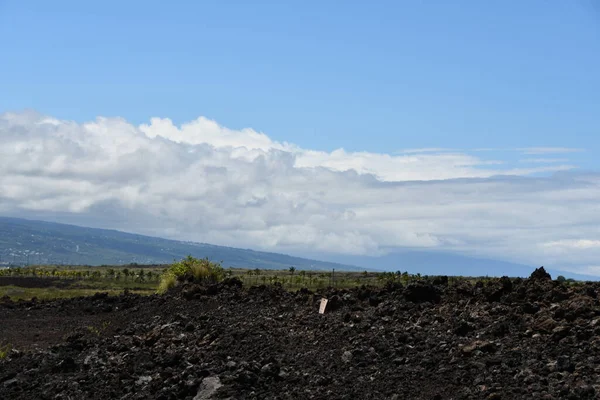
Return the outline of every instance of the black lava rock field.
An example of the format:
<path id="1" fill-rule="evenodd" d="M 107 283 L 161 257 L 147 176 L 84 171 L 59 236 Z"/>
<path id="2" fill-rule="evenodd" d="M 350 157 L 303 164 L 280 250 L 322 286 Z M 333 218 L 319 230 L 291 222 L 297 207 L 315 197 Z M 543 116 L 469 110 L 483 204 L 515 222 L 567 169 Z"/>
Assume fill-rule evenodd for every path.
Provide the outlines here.
<path id="1" fill-rule="evenodd" d="M 0 362 L 0 399 L 329 399 L 600 399 L 600 283 L 571 284 L 554 281 L 540 268 L 529 279 L 493 279 L 482 282 L 461 281 L 449 286 L 446 279 L 380 288 L 330 289 L 317 293 L 305 289 L 290 293 L 279 286 L 242 287 L 237 279 L 230 279 L 213 286 L 200 286 L 189 282 L 164 294 L 145 297 L 129 294 L 116 297 L 101 295 L 48 302 L 13 302 L 6 298 L 0 300 L 0 341 L 13 345 Z M 329 299 L 325 314 L 318 313 L 321 298 Z"/>

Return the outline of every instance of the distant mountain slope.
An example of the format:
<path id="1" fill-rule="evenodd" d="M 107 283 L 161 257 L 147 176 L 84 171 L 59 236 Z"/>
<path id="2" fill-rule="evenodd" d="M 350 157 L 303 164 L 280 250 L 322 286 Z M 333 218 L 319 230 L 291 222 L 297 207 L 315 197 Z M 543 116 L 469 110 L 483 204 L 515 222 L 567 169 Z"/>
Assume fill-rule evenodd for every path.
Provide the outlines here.
<path id="1" fill-rule="evenodd" d="M 378 269 L 395 271 L 397 270 L 426 275 L 500 276 L 504 275 L 511 276 L 527 276 L 535 269 L 530 266 L 492 259 L 476 258 L 458 254 L 445 252 L 411 250 L 393 253 L 378 257 L 337 255 L 331 256 L 324 255 L 323 259 L 333 262 L 345 263 L 351 260 L 353 265 L 365 267 L 376 265 Z"/>
<path id="2" fill-rule="evenodd" d="M 94 265 L 115 265 L 132 263 L 147 264 L 158 264 L 169 263 L 190 254 L 197 257 L 207 257 L 214 261 L 222 261 L 225 267 L 273 269 L 286 269 L 294 265 L 297 269 L 365 271 L 370 270 L 407 271 L 414 274 L 419 273 L 423 275 L 500 276 L 504 275 L 527 277 L 535 267 L 498 260 L 474 258 L 458 254 L 430 251 L 405 251 L 377 257 L 312 253 L 295 256 L 205 244 L 170 240 L 103 229 L 87 228 L 79 226 L 14 218 L 0 217 L 0 266 L 12 263 L 22 265 L 44 263 Z M 554 278 L 560 275 L 581 280 L 598 280 L 600 277 L 575 274 L 571 272 L 547 269 Z"/>
<path id="3" fill-rule="evenodd" d="M 412 274 L 433 275 L 492 276 L 528 277 L 538 265 L 534 266 L 515 263 L 500 260 L 479 258 L 446 252 L 409 250 L 393 253 L 378 257 L 343 255 L 310 254 L 306 256 L 344 264 L 348 263 L 365 268 L 376 268 L 380 270 L 395 271 L 406 271 Z M 560 275 L 579 280 L 599 280 L 600 277 L 579 274 L 546 267 L 547 271 L 555 278 Z"/>
<path id="4" fill-rule="evenodd" d="M 0 217 L 0 263 L 34 264 L 43 263 L 94 265 L 113 265 L 133 263 L 146 264 L 155 264 L 168 263 L 191 254 L 196 257 L 207 257 L 214 261 L 223 261 L 223 267 L 262 268 L 260 269 L 286 269 L 293 265 L 299 269 L 332 270 L 365 270 L 354 266 L 313 260 L 276 253 L 262 252 L 207 244 L 177 241 L 128 233 L 112 230 L 89 228 L 56 223 L 4 217 Z"/>

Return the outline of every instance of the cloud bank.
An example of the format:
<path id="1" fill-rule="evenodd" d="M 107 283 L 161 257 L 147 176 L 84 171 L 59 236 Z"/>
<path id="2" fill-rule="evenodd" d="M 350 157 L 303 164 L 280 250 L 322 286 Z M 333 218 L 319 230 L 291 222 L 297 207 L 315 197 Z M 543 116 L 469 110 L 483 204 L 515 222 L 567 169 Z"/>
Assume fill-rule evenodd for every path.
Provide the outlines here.
<path id="1" fill-rule="evenodd" d="M 600 173 L 577 173 L 570 164 L 562 162 L 541 163 L 533 168 L 520 168 L 460 151 L 439 149 L 418 149 L 392 154 L 338 151 L 328 152 L 300 148 L 294 144 L 272 141 L 267 135 L 250 129 L 231 130 L 203 117 L 177 127 L 170 119 L 153 118 L 149 123 L 137 127 L 120 118 L 102 118 L 80 124 L 29 112 L 0 114 L 0 215 L 69 215 L 72 222 L 179 239 L 286 252 L 304 251 L 375 255 L 406 248 L 452 251 L 600 275 L 600 269 L 595 267 L 600 256 Z M 528 154 L 570 154 L 570 149 L 541 147 L 522 151 Z"/>

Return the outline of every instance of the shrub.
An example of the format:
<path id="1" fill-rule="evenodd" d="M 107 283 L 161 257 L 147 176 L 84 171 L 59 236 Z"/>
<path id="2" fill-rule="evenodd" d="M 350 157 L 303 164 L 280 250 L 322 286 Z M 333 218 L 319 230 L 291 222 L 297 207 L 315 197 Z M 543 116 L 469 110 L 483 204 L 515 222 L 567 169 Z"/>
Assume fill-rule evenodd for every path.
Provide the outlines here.
<path id="1" fill-rule="evenodd" d="M 172 264 L 162 273 L 158 290 L 159 293 L 164 293 L 177 285 L 177 282 L 186 280 L 204 283 L 216 283 L 223 279 L 225 272 L 219 263 L 212 262 L 207 259 L 197 259 L 190 256 L 178 262 Z"/>
<path id="2" fill-rule="evenodd" d="M 176 285 L 177 281 L 177 279 L 174 275 L 170 274 L 163 274 L 160 279 L 160 280 L 158 288 L 158 293 L 163 294 Z"/>

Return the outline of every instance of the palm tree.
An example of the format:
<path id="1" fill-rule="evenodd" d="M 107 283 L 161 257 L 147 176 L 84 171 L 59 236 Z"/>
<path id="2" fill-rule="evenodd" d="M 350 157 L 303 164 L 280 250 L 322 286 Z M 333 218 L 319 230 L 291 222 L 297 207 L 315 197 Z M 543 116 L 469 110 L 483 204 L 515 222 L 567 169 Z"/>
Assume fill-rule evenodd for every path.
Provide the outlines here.
<path id="1" fill-rule="evenodd" d="M 130 274 L 130 272 L 128 268 L 124 268 L 122 271 L 123 274 L 125 278 L 126 281 Z"/>
<path id="2" fill-rule="evenodd" d="M 293 277 L 296 270 L 297 269 L 293 266 L 292 266 L 290 267 L 289 268 L 289 272 L 291 273 L 292 277 Z"/>

